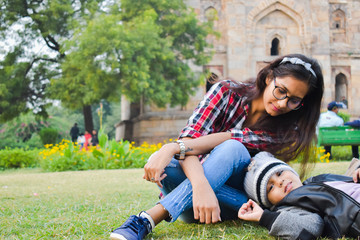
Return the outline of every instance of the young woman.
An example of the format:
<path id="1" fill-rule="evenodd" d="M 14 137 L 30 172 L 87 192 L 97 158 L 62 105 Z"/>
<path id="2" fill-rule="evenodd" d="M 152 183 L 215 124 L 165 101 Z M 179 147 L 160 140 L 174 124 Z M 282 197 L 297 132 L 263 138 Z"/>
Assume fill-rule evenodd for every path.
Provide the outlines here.
<path id="1" fill-rule="evenodd" d="M 162 220 L 175 221 L 181 214 L 187 221 L 198 220 L 203 223 L 214 223 L 223 219 L 233 219 L 237 217 L 236 212 L 247 199 L 245 192 L 243 191 L 244 169 L 250 162 L 250 155 L 248 150 L 253 153 L 262 150 L 266 150 L 286 160 L 290 160 L 303 152 L 303 164 L 308 162 L 317 121 L 319 117 L 321 101 L 323 93 L 323 78 L 320 66 L 317 61 L 299 54 L 291 54 L 277 59 L 269 64 L 259 72 L 255 82 L 240 83 L 233 81 L 222 81 L 214 85 L 207 93 L 190 118 L 187 125 L 182 131 L 178 142 L 167 144 L 151 157 L 145 167 L 144 179 L 157 183 L 165 197 L 154 207 L 137 215 L 133 215 L 120 227 L 111 233 L 111 239 L 142 239 Z M 202 155 L 199 159 L 197 155 L 210 153 L 206 158 Z"/>

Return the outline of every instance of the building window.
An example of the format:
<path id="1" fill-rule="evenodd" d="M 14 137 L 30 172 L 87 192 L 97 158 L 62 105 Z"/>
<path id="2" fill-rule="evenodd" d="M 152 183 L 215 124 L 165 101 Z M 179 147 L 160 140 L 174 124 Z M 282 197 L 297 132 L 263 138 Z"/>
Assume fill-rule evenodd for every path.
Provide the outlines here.
<path id="1" fill-rule="evenodd" d="M 334 29 L 345 29 L 346 16 L 345 15 L 344 11 L 338 9 L 332 13 L 332 22 L 331 27 Z"/>
<path id="2" fill-rule="evenodd" d="M 277 38 L 275 38 L 272 40 L 270 52 L 271 56 L 274 56 L 279 55 L 279 39 Z"/>

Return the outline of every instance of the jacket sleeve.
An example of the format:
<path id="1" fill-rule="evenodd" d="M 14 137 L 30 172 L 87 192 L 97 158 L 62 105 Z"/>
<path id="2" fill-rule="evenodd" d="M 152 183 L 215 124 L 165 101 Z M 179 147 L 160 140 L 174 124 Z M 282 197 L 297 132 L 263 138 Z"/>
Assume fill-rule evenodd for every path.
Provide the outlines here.
<path id="1" fill-rule="evenodd" d="M 273 236 L 279 237 L 282 239 L 287 239 L 292 240 L 299 239 L 304 240 L 311 239 L 315 239 L 320 236 L 323 230 L 324 224 L 323 219 L 318 215 L 314 213 L 309 212 L 297 207 L 284 207 L 275 212 L 267 210 L 265 210 L 260 220 L 259 224 L 265 227 L 269 230 L 269 234 Z"/>

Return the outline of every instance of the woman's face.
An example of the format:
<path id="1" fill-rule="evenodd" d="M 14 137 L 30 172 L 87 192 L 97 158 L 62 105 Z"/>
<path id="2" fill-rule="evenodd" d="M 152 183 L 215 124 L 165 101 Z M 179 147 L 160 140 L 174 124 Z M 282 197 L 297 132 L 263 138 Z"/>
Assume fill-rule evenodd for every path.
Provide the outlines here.
<path id="1" fill-rule="evenodd" d="M 300 103 L 302 99 L 306 96 L 309 88 L 307 83 L 303 81 L 297 79 L 291 76 L 283 76 L 285 77 L 267 78 L 267 86 L 264 91 L 263 98 L 265 109 L 268 114 L 272 116 L 276 116 L 287 113 L 293 110 L 295 104 L 298 102 Z M 278 98 L 279 98 L 279 94 L 284 99 L 278 100 L 274 95 L 274 92 Z M 276 88 L 275 93 L 274 91 L 275 87 Z"/>

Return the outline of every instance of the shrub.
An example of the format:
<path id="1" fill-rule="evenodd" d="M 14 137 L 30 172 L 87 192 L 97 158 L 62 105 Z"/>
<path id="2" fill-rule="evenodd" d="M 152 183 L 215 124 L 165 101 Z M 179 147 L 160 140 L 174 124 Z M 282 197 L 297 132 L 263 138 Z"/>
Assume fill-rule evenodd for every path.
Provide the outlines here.
<path id="1" fill-rule="evenodd" d="M 131 168 L 140 168 L 144 166 L 147 160 L 153 152 L 157 151 L 162 145 L 162 143 L 150 145 L 145 142 L 141 146 L 137 147 L 127 141 L 122 141 L 118 142 L 114 140 L 108 140 L 108 137 L 100 131 L 99 136 L 99 146 L 90 146 L 88 152 L 81 148 L 80 150 L 78 145 L 74 144 L 68 140 L 64 140 L 60 143 L 55 145 L 49 144 L 44 146 L 47 148 L 39 153 L 41 157 L 40 165 L 44 170 L 49 171 L 85 170 L 92 169 L 108 169 Z"/>
<path id="2" fill-rule="evenodd" d="M 39 135 L 43 144 L 43 145 L 50 144 L 56 144 L 58 141 L 58 137 L 59 135 L 57 130 L 53 128 L 44 128 L 40 130 Z"/>
<path id="3" fill-rule="evenodd" d="M 346 113 L 342 112 L 339 111 L 338 114 L 342 119 L 343 117 L 344 123 L 349 121 L 350 119 L 350 115 Z"/>
<path id="4" fill-rule="evenodd" d="M 332 161 L 338 161 L 351 160 L 352 158 L 352 153 L 351 146 L 332 146 L 331 151 L 332 157 Z"/>
<path id="5" fill-rule="evenodd" d="M 5 149 L 0 151 L 0 169 L 17 168 L 35 167 L 38 166 L 39 160 L 38 154 L 39 150 L 26 150 L 18 148 L 12 149 L 7 148 Z"/>
<path id="6" fill-rule="evenodd" d="M 18 117 L 12 120 L 0 125 L 0 149 L 11 148 L 17 148 L 32 149 L 36 148 L 43 147 L 40 140 L 38 136 L 38 132 L 43 128 L 49 128 L 49 122 L 38 119 L 31 113 L 26 114 L 22 114 Z"/>

